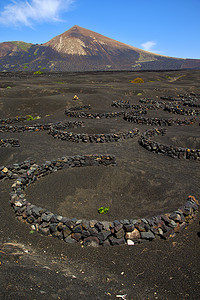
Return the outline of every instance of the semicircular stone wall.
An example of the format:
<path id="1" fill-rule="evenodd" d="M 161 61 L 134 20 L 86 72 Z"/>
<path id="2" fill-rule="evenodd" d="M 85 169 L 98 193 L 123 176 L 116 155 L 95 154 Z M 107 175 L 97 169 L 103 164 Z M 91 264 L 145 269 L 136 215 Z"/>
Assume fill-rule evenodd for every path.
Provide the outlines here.
<path id="1" fill-rule="evenodd" d="M 47 209 L 32 204 L 25 198 L 25 191 L 28 186 L 42 177 L 64 168 L 94 166 L 100 166 L 111 167 L 116 166 L 116 160 L 115 156 L 107 155 L 86 155 L 84 156 L 77 156 L 63 157 L 57 160 L 47 161 L 43 164 L 39 166 L 35 162 L 31 160 L 5 167 L 0 167 L 0 179 L 9 178 L 15 180 L 12 186 L 12 191 L 10 194 L 10 203 L 13 208 L 18 220 L 30 224 L 31 229 L 47 236 L 52 236 L 70 243 L 74 243 L 78 242 L 84 245 L 117 245 L 126 244 L 131 245 L 145 241 L 151 241 L 158 237 L 166 239 L 174 236 L 188 225 L 197 214 L 199 204 L 193 195 L 188 197 L 184 205 L 173 212 L 147 218 L 137 219 L 129 219 L 108 221 L 88 220 L 82 219 L 70 218 L 55 214 Z"/>

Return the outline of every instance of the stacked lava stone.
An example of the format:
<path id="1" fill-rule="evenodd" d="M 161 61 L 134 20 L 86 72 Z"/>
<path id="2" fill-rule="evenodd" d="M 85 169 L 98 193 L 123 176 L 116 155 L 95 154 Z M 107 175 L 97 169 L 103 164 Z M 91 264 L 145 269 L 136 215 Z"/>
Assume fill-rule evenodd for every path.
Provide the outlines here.
<path id="1" fill-rule="evenodd" d="M 28 131 L 35 132 L 39 131 L 48 130 L 53 127 L 53 128 L 58 129 L 75 128 L 84 126 L 84 122 L 78 121 L 71 122 L 69 121 L 67 122 L 62 122 L 43 124 L 24 125 L 10 125 L 4 124 L 6 125 L 0 125 L 0 132 L 21 132 Z"/>
<path id="2" fill-rule="evenodd" d="M 163 126 L 182 125 L 189 125 L 193 124 L 196 120 L 195 118 L 189 119 L 183 119 L 185 120 L 179 119 L 174 119 L 170 118 L 166 119 L 162 118 L 150 118 L 141 116 L 137 116 L 135 115 L 131 112 L 132 113 L 125 113 L 124 116 L 124 120 L 138 124 L 142 124 L 156 126 Z"/>
<path id="3" fill-rule="evenodd" d="M 183 108 L 179 105 L 167 104 L 169 105 L 165 105 L 164 110 L 165 111 L 167 111 L 174 114 L 188 115 L 193 116 L 200 116 L 200 110 L 190 108 L 190 109 Z"/>
<path id="4" fill-rule="evenodd" d="M 66 110 L 65 113 L 67 117 L 84 118 L 93 119 L 110 118 L 120 117 L 120 116 L 124 115 L 124 111 L 119 112 L 101 113 L 92 113 L 82 112 L 70 111 Z"/>
<path id="5" fill-rule="evenodd" d="M 87 155 L 85 156 L 77 156 L 65 157 L 56 160 L 48 161 L 41 165 L 37 165 L 31 160 L 5 167 L 0 167 L 0 179 L 6 178 L 15 178 L 10 195 L 10 203 L 13 208 L 18 220 L 31 225 L 31 229 L 48 236 L 52 236 L 69 243 L 74 243 L 79 242 L 86 246 L 89 245 L 117 245 L 126 244 L 131 245 L 145 241 L 150 241 L 156 238 L 157 236 L 166 239 L 174 236 L 189 224 L 196 215 L 198 211 L 198 202 L 193 196 L 189 196 L 185 204 L 177 210 L 171 213 L 167 213 L 149 218 L 135 219 L 127 219 L 111 221 L 105 221 L 89 220 L 65 217 L 55 214 L 44 208 L 32 204 L 26 200 L 24 190 L 31 184 L 36 181 L 41 177 L 59 170 L 63 168 L 91 166 L 116 166 L 116 160 L 114 156 L 106 155 Z"/>
<path id="6" fill-rule="evenodd" d="M 69 108 L 70 111 L 74 111 L 86 109 L 89 110 L 91 109 L 91 105 L 89 104 L 90 105 L 77 106 Z"/>
<path id="7" fill-rule="evenodd" d="M 0 139 L 0 147 L 20 147 L 19 142 L 17 139 L 9 138 L 11 139 Z"/>
<path id="8" fill-rule="evenodd" d="M 145 105 L 135 104 L 137 105 L 132 105 L 132 111 L 129 113 L 133 115 L 138 115 L 145 114 L 147 113 L 147 109 L 148 109 Z"/>
<path id="9" fill-rule="evenodd" d="M 159 129 L 155 129 L 152 131 L 148 131 L 143 134 L 139 140 L 139 144 L 147 150 L 158 154 L 161 154 L 172 157 L 172 158 L 185 159 L 195 160 L 200 161 L 200 149 L 192 149 L 162 144 L 151 140 L 150 137 L 157 135 L 163 135 L 167 132 L 165 131 L 164 133 L 163 129 L 157 130 Z"/>
<path id="10" fill-rule="evenodd" d="M 120 101 L 113 101 L 111 106 L 116 107 L 124 108 L 125 109 L 129 109 L 131 107 L 129 101 L 128 100 L 124 101 L 122 100 Z"/>
<path id="11" fill-rule="evenodd" d="M 146 109 L 149 110 L 157 110 L 163 108 L 163 104 L 165 104 L 165 102 L 162 102 L 151 99 L 145 98 L 141 98 L 139 101 L 144 104 L 145 104 Z"/>
<path id="12" fill-rule="evenodd" d="M 0 124 L 11 124 L 16 123 L 23 122 L 27 120 L 27 117 L 23 116 L 18 116 L 20 117 L 10 118 L 4 119 L 0 119 Z"/>
<path id="13" fill-rule="evenodd" d="M 75 133 L 58 130 L 51 128 L 49 132 L 49 134 L 53 136 L 54 138 L 58 138 L 62 140 L 74 142 L 78 142 L 77 143 L 81 142 L 88 143 L 86 142 L 95 143 L 100 143 L 115 142 L 119 142 L 128 139 L 132 138 L 139 135 L 139 131 L 138 129 L 134 129 L 130 131 L 123 133 L 118 133 L 98 134 L 77 134 Z"/>

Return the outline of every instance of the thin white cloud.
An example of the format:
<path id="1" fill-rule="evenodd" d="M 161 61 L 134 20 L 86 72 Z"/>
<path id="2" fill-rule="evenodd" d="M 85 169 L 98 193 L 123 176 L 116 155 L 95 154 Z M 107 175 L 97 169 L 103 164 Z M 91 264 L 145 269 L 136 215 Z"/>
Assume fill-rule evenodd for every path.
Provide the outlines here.
<path id="1" fill-rule="evenodd" d="M 153 41 L 148 41 L 140 45 L 143 47 L 143 50 L 148 51 L 152 51 L 152 48 L 157 44 Z"/>
<path id="2" fill-rule="evenodd" d="M 64 11 L 69 10 L 71 6 L 76 0 L 40 0 L 18 1 L 12 0 L 12 3 L 5 6 L 3 10 L 0 13 L 0 23 L 9 26 L 20 26 L 18 25 L 32 26 L 34 22 L 39 22 L 60 21 L 60 14 Z"/>

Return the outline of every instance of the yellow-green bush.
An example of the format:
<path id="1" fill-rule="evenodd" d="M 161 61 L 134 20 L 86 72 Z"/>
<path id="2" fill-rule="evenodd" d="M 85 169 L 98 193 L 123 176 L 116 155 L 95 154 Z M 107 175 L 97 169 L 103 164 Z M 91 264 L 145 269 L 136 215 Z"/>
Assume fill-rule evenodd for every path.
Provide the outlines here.
<path id="1" fill-rule="evenodd" d="M 144 80 L 141 78 L 138 77 L 133 80 L 131 80 L 131 83 L 144 83 Z"/>

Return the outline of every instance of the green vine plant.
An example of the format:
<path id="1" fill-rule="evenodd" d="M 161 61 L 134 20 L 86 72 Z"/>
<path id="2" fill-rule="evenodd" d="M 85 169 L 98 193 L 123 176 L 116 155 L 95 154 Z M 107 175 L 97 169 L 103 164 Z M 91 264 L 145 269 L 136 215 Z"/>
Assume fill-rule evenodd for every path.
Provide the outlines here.
<path id="1" fill-rule="evenodd" d="M 27 116 L 27 121 L 31 121 L 36 120 L 41 118 L 38 116 L 34 117 L 31 115 L 27 115 L 26 118 Z"/>
<path id="2" fill-rule="evenodd" d="M 103 206 L 99 208 L 98 211 L 100 214 L 107 214 L 109 210 L 109 207 L 103 207 Z"/>

